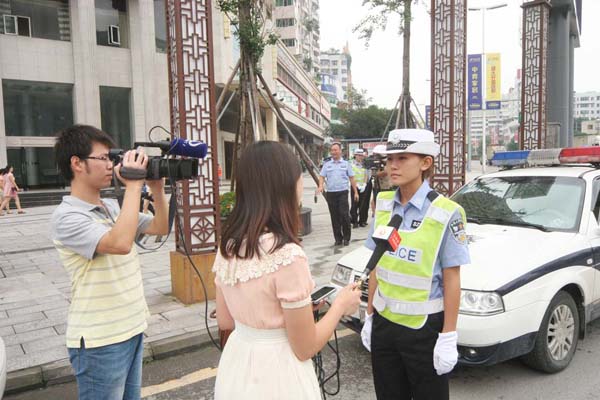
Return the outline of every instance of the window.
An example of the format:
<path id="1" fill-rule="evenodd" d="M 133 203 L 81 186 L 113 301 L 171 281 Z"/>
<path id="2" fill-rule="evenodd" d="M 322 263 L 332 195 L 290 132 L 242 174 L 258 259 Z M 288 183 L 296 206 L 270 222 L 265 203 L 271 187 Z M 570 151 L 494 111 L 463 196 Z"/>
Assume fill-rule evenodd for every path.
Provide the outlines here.
<path id="1" fill-rule="evenodd" d="M 338 65 L 338 61 L 336 60 L 332 60 L 332 64 L 333 66 L 337 66 Z"/>
<path id="2" fill-rule="evenodd" d="M 167 51 L 167 34 L 166 21 L 165 0 L 154 0 L 154 14 L 155 36 L 155 44 L 157 52 L 166 53 Z"/>
<path id="3" fill-rule="evenodd" d="M 322 60 L 321 60 L 320 64 L 323 66 L 329 66 L 330 62 L 329 64 L 329 60 L 325 59 L 324 59 Z"/>
<path id="4" fill-rule="evenodd" d="M 276 6 L 289 6 L 294 4 L 294 0 L 277 0 L 276 2 Z"/>
<path id="5" fill-rule="evenodd" d="M 294 26 L 296 22 L 295 19 L 296 18 L 285 18 L 281 19 L 276 19 L 276 27 L 285 27 Z"/>
<path id="6" fill-rule="evenodd" d="M 27 36 L 46 39 L 70 41 L 70 21 L 68 0 L 0 0 L 0 29 L 0 33 L 12 35 Z"/>
<path id="7" fill-rule="evenodd" d="M 342 80 L 343 83 L 347 83 L 347 78 L 345 77 L 343 77 Z"/>
<path id="8" fill-rule="evenodd" d="M 282 42 L 288 47 L 295 47 L 296 45 L 296 39 L 292 39 L 294 38 L 290 39 L 282 39 Z"/>
<path id="9" fill-rule="evenodd" d="M 2 80 L 6 136 L 54 136 L 56 132 L 73 124 L 73 85 L 69 84 L 38 82 L 18 80 Z"/>
<path id="10" fill-rule="evenodd" d="M 290 88 L 298 95 L 302 97 L 300 98 L 307 99 L 308 95 L 307 91 L 280 65 L 282 64 L 278 64 L 277 73 L 277 78 L 283 82 Z"/>
<path id="11" fill-rule="evenodd" d="M 346 66 L 347 65 L 347 61 L 346 60 L 342 60 L 341 63 L 342 66 Z"/>
<path id="12" fill-rule="evenodd" d="M 112 136 L 117 146 L 124 149 L 129 149 L 132 145 L 132 134 L 130 112 L 130 88 L 124 88 L 110 87 L 100 86 L 100 93 L 101 121 L 101 129 Z"/>
<path id="13" fill-rule="evenodd" d="M 513 177 L 485 178 L 473 181 L 465 186 L 451 198 L 463 207 L 467 215 L 480 220 L 484 224 L 490 221 L 498 225 L 532 224 L 541 225 L 550 230 L 563 231 L 575 231 L 579 225 L 585 190 L 585 184 L 583 180 L 575 177 L 566 177 L 530 176 L 528 177 Z M 485 207 L 485 216 L 481 212 L 483 203 Z"/>
<path id="14" fill-rule="evenodd" d="M 129 47 L 129 31 L 127 9 L 126 4 L 126 0 L 95 0 L 95 12 L 97 45 L 121 47 Z"/>
<path id="15" fill-rule="evenodd" d="M 342 69 L 341 72 L 343 74 L 347 74 L 347 70 L 346 69 Z"/>

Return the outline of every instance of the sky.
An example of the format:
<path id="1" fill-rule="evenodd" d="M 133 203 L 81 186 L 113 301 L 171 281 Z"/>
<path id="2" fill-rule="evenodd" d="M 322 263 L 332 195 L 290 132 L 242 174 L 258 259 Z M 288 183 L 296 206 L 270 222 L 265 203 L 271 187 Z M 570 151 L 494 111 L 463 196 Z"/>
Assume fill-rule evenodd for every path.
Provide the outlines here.
<path id="1" fill-rule="evenodd" d="M 352 31 L 369 8 L 362 6 L 362 0 L 320 0 L 320 46 L 322 50 L 333 48 L 341 49 L 348 42 L 352 58 L 352 76 L 354 88 L 365 89 L 373 104 L 388 108 L 394 107 L 401 90 L 402 74 L 402 39 L 398 34 L 399 17 L 391 18 L 386 31 L 374 33 L 369 48 L 365 48 L 365 43 Z M 502 93 L 507 92 L 514 84 L 517 69 L 521 68 L 521 44 L 522 0 L 469 0 L 468 7 L 506 3 L 506 7 L 487 11 L 485 17 L 485 53 L 501 52 Z M 580 48 L 575 48 L 575 92 L 600 91 L 600 77 L 597 72 L 600 59 L 600 26 L 597 22 L 600 12 L 600 0 L 583 0 L 582 32 L 580 38 Z M 430 16 L 427 12 L 430 6 L 430 0 L 419 0 L 418 5 L 413 7 L 413 17 L 411 35 L 411 94 L 420 108 L 429 103 L 430 89 Z M 469 54 L 482 53 L 482 11 L 469 11 L 467 19 L 467 50 Z"/>

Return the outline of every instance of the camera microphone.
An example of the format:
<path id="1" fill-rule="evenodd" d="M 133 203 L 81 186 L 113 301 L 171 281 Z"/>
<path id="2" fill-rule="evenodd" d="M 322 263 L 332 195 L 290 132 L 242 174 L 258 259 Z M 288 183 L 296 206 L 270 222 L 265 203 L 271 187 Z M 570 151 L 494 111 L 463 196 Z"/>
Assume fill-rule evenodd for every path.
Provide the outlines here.
<path id="1" fill-rule="evenodd" d="M 373 233 L 372 238 L 375 242 L 376 246 L 360 278 L 357 282 L 359 287 L 361 287 L 363 282 L 365 281 L 373 269 L 374 269 L 381 258 L 386 251 L 395 251 L 400 244 L 401 240 L 398 231 L 403 219 L 400 215 L 394 215 L 387 226 L 380 226 L 376 228 Z"/>
<path id="2" fill-rule="evenodd" d="M 152 142 L 136 142 L 134 146 L 159 147 L 164 152 L 173 155 L 195 158 L 205 158 L 207 154 L 208 148 L 207 144 L 201 141 L 181 139 L 182 138 L 175 138 L 169 141 L 167 140 Z"/>

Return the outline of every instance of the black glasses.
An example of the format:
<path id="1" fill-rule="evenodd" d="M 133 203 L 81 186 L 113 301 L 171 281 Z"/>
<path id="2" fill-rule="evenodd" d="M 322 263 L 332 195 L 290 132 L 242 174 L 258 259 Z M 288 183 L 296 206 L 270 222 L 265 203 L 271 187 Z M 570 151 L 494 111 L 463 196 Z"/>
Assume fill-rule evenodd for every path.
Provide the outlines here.
<path id="1" fill-rule="evenodd" d="M 98 156 L 100 157 L 94 156 L 86 156 L 88 157 L 84 157 L 80 158 L 83 160 L 90 159 L 99 160 L 105 162 L 112 162 L 110 158 L 107 156 Z"/>

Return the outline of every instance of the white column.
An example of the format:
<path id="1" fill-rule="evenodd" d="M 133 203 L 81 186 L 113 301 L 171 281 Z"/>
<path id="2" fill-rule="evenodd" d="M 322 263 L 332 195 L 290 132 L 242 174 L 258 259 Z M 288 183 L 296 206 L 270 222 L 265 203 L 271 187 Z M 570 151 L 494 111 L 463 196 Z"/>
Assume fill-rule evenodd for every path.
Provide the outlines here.
<path id="1" fill-rule="evenodd" d="M 5 119 L 4 111 L 3 92 L 3 88 L 1 82 L 1 78 L 3 77 L 2 64 L 0 62 L 0 168 L 4 168 L 7 164 L 7 147 L 6 142 Z"/>
<path id="2" fill-rule="evenodd" d="M 131 0 L 128 4 L 131 56 L 132 86 L 132 125 L 134 136 L 132 141 L 147 141 L 148 131 L 152 126 L 159 124 L 159 106 L 158 95 L 159 79 L 168 80 L 167 74 L 160 77 L 155 76 L 155 43 L 154 6 L 153 1 Z"/>
<path id="3" fill-rule="evenodd" d="M 73 49 L 74 78 L 74 122 L 88 124 L 100 127 L 101 123 L 99 89 L 94 62 L 94 56 L 96 48 L 95 0 L 69 0 L 69 6 L 71 10 L 71 34 Z"/>

